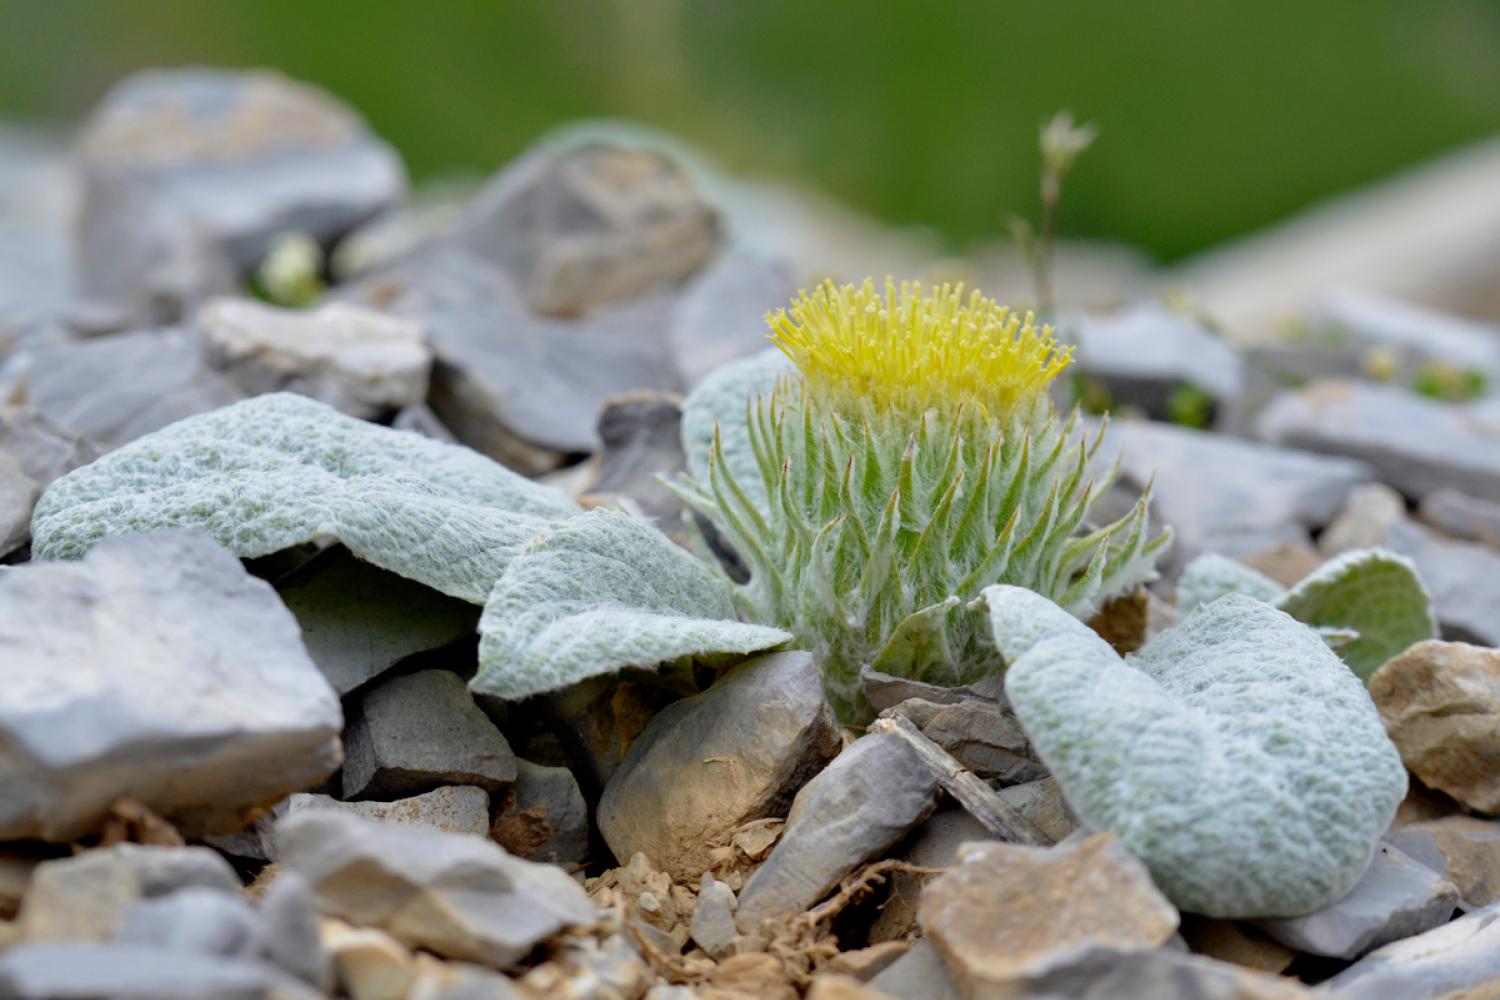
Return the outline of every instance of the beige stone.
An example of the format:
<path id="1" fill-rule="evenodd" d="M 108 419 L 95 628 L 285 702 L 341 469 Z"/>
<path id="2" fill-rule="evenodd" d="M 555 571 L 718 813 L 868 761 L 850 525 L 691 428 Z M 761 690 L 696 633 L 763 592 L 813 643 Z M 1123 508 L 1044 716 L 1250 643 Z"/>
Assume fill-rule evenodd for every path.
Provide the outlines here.
<path id="1" fill-rule="evenodd" d="M 1098 834 L 1068 846 L 1040 849 L 1000 843 L 970 844 L 960 850 L 958 867 L 926 885 L 919 909 L 919 921 L 943 957 L 960 993 L 968 1000 L 986 1000 L 1024 996 L 1028 986 L 1051 973 L 1099 958 L 1154 950 L 1167 942 L 1178 929 L 1179 913 L 1154 886 L 1145 867 L 1110 834 Z"/>
<path id="2" fill-rule="evenodd" d="M 337 919 L 324 919 L 321 929 L 322 943 L 332 958 L 339 986 L 354 1000 L 405 1000 L 417 973 L 413 954 L 403 945 L 385 932 L 371 928 L 357 928 Z"/>
<path id="3" fill-rule="evenodd" d="M 774 956 L 764 953 L 749 953 L 731 957 L 719 965 L 709 977 L 708 986 L 702 993 L 703 1000 L 727 1000 L 744 996 L 762 998 L 766 1000 L 797 1000 L 797 992 L 789 980 L 782 962 Z"/>
<path id="4" fill-rule="evenodd" d="M 870 986 L 851 976 L 835 974 L 821 974 L 813 978 L 811 986 L 806 995 L 806 1000 L 892 1000 L 889 994 Z"/>
<path id="5" fill-rule="evenodd" d="M 1388 732 L 1407 767 L 1426 785 L 1444 792 L 1478 812 L 1500 813 L 1500 651 L 1459 643 L 1431 640 L 1417 644 L 1385 664 L 1370 677 L 1369 690 Z"/>
<path id="6" fill-rule="evenodd" d="M 384 823 L 426 826 L 452 833 L 463 833 L 486 836 L 490 825 L 488 792 L 476 786 L 445 786 L 419 795 L 388 802 L 371 801 L 343 802 L 326 795 L 301 793 L 292 796 L 288 803 L 288 815 L 311 809 L 321 808 L 345 812 Z"/>
<path id="7" fill-rule="evenodd" d="M 1386 834 L 1389 841 L 1418 860 L 1440 872 L 1458 888 L 1464 905 L 1470 908 L 1483 907 L 1500 900 L 1500 823 L 1465 815 L 1451 815 L 1442 818 L 1407 824 Z"/>

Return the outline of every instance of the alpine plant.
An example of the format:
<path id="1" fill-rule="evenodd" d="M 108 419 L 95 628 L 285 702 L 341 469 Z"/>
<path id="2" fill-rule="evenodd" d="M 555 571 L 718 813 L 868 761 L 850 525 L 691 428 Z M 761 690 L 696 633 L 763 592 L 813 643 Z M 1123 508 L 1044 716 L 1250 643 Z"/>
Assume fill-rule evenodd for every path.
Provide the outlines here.
<path id="1" fill-rule="evenodd" d="M 1071 348 L 1059 346 L 1052 331 L 961 285 L 932 288 L 887 280 L 882 293 L 870 279 L 860 286 L 825 284 L 768 317 L 772 340 L 795 366 L 770 393 L 748 401 L 745 418 L 759 482 L 740 482 L 732 472 L 716 429 L 705 483 L 686 478 L 677 489 L 688 505 L 713 523 L 750 572 L 736 596 L 745 617 L 789 630 L 821 663 L 828 694 L 842 721 L 867 722 L 873 711 L 860 690 L 861 667 L 947 686 L 965 684 L 1004 669 L 978 595 L 991 584 L 1014 584 L 1043 594 L 1077 617 L 1088 618 L 1106 601 L 1154 578 L 1154 557 L 1169 535 L 1148 538 L 1146 495 L 1121 519 L 1099 527 L 1087 523 L 1088 508 L 1116 473 L 1092 480 L 1087 467 L 1103 433 L 1088 442 L 1077 431 L 1078 412 L 1059 420 L 1047 387 L 1071 362 Z"/>

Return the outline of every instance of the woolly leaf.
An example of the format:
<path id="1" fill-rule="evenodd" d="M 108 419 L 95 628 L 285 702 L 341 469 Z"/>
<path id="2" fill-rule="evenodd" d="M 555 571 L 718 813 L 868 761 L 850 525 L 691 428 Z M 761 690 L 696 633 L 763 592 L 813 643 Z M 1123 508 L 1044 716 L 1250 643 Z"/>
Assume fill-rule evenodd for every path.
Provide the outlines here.
<path id="1" fill-rule="evenodd" d="M 1438 628 L 1432 603 L 1413 564 L 1402 556 L 1380 549 L 1352 551 L 1324 564 L 1275 603 L 1302 622 L 1335 632 L 1355 633 L 1355 637 L 1338 645 L 1338 653 L 1355 673 L 1364 681 L 1380 666 L 1415 643 L 1438 636 Z"/>
<path id="2" fill-rule="evenodd" d="M 1216 553 L 1207 553 L 1197 557 L 1184 569 L 1177 586 L 1177 606 L 1185 613 L 1229 594 L 1237 593 L 1273 604 L 1286 593 L 1286 588 L 1270 578 L 1238 561 Z"/>
<path id="3" fill-rule="evenodd" d="M 728 583 L 647 523 L 616 511 L 599 510 L 556 523 L 539 534 L 513 559 L 495 586 L 480 620 L 479 672 L 470 684 L 474 690 L 516 700 L 630 666 L 652 667 L 681 657 L 750 653 L 777 646 L 791 638 L 785 631 L 736 621 Z"/>
<path id="4" fill-rule="evenodd" d="M 1365 690 L 1316 633 L 1270 605 L 1236 594 L 1192 610 L 1182 623 L 1125 660 L 1080 622 L 1038 594 L 1012 586 L 994 586 L 983 592 L 996 644 L 1009 663 L 1005 691 L 1025 730 L 1082 822 L 1092 830 L 1111 830 L 1148 866 L 1157 885 L 1183 910 L 1226 918 L 1289 916 L 1310 912 L 1345 895 L 1362 876 L 1406 789 L 1406 773 Z"/>
<path id="5" fill-rule="evenodd" d="M 513 554 L 551 519 L 575 514 L 579 509 L 559 491 L 535 483 L 470 450 L 358 420 L 302 396 L 282 393 L 260 396 L 181 421 L 135 441 L 55 481 L 40 498 L 33 517 L 33 553 L 41 559 L 78 558 L 103 537 L 175 527 L 201 528 L 244 559 L 327 538 L 337 539 L 360 559 L 458 598 L 481 604 Z"/>

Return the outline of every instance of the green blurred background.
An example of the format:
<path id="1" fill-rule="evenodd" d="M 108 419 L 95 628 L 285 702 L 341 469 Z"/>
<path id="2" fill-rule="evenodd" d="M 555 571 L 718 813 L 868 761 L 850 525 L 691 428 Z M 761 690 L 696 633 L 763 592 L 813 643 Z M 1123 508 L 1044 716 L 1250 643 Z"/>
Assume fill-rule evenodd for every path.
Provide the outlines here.
<path id="1" fill-rule="evenodd" d="M 1101 138 L 1070 179 L 1061 219 L 1065 234 L 1127 241 L 1167 261 L 1265 224 L 1329 193 L 1361 185 L 1454 146 L 1500 131 L 1500 4 L 1492 0 L 1176 0 L 1019 3 L 882 0 L 564 0 L 528 3 L 382 0 L 0 0 L 0 116 L 78 117 L 118 77 L 138 67 L 192 63 L 272 66 L 322 85 L 352 103 L 400 149 L 417 178 L 455 170 L 491 170 L 557 123 L 580 117 L 628 115 L 680 133 L 738 172 L 811 184 L 891 222 L 932 226 L 956 248 L 1003 233 L 1007 213 L 1036 211 L 1036 129 L 1059 107 L 1101 125 Z"/>

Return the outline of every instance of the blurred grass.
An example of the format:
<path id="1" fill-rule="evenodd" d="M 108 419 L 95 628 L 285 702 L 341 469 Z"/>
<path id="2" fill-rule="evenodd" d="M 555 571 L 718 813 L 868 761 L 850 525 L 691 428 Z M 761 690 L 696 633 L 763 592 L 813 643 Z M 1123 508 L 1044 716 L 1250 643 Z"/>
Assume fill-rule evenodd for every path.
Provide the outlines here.
<path id="1" fill-rule="evenodd" d="M 990 3 L 941 0 L 558 0 L 551 2 L 353 0 L 0 0 L 0 114 L 81 115 L 118 76 L 145 65 L 270 65 L 322 85 L 354 104 L 401 150 L 415 174 L 497 167 L 554 124 L 582 116 L 626 115 L 679 132 L 737 170 L 812 183 L 889 221 L 932 225 L 956 246 L 1001 233 L 1005 214 L 1036 211 L 1036 127 L 1064 106 L 1101 126 L 1103 135 L 1070 179 L 1060 222 L 1066 234 L 1125 240 L 1168 260 L 1262 225 L 1329 193 L 1360 185 L 1450 147 L 1500 130 L 1500 4 L 1490 0 L 1319 0 Z"/>

